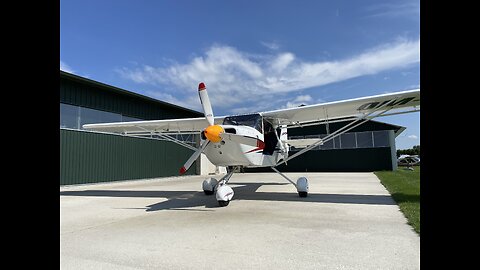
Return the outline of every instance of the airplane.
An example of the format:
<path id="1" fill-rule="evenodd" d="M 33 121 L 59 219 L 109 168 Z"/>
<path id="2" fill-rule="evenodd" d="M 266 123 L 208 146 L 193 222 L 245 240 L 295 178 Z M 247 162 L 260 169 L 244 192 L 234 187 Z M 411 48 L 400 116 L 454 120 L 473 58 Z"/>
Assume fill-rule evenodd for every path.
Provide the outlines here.
<path id="1" fill-rule="evenodd" d="M 180 175 L 184 174 L 202 152 L 215 165 L 228 167 L 227 174 L 218 180 L 212 177 L 205 179 L 202 183 L 202 189 L 206 195 L 215 195 L 216 199 L 221 207 L 227 206 L 234 196 L 234 190 L 226 184 L 237 169 L 252 167 L 269 167 L 289 182 L 295 186 L 300 197 L 307 197 L 309 190 L 308 178 L 300 176 L 295 182 L 279 171 L 275 167 L 287 162 L 292 159 L 376 117 L 420 111 L 420 89 L 416 89 L 345 100 L 249 114 L 215 117 L 212 108 L 205 84 L 201 82 L 198 87 L 198 93 L 205 117 L 108 123 L 89 124 L 83 125 L 83 129 L 101 132 L 118 133 L 125 135 L 136 136 L 156 135 L 166 140 L 171 141 L 196 151 L 192 155 L 179 170 Z M 301 139 L 293 140 L 288 138 L 288 128 L 294 128 L 331 123 L 332 121 L 354 120 L 341 128 L 321 139 Z M 172 136 L 178 134 L 200 134 L 202 141 L 197 149 Z M 289 156 L 290 147 L 303 149 Z"/>
<path id="2" fill-rule="evenodd" d="M 418 156 L 412 155 L 400 155 L 402 156 L 398 157 L 397 162 L 399 166 L 405 166 L 409 167 L 413 166 L 420 165 L 420 159 Z"/>

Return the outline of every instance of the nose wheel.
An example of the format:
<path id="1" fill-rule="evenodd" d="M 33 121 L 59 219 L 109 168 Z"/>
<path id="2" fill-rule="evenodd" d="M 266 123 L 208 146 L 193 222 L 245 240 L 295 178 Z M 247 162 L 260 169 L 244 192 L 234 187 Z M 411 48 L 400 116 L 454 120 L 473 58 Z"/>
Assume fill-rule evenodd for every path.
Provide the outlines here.
<path id="1" fill-rule="evenodd" d="M 209 178 L 203 181 L 202 186 L 203 191 L 207 195 L 211 195 L 215 194 L 216 199 L 220 207 L 228 206 L 229 202 L 232 200 L 234 193 L 233 189 L 229 186 L 227 184 L 229 180 L 233 174 L 235 170 L 231 169 L 227 174 L 218 181 L 214 178 Z"/>
<path id="2" fill-rule="evenodd" d="M 232 199 L 234 194 L 234 192 L 232 188 L 224 183 L 222 183 L 217 187 L 216 192 L 216 198 L 218 202 L 220 207 L 222 207 L 227 206 Z"/>
<path id="3" fill-rule="evenodd" d="M 220 207 L 223 207 L 228 206 L 229 202 L 230 201 L 218 201 Z"/>

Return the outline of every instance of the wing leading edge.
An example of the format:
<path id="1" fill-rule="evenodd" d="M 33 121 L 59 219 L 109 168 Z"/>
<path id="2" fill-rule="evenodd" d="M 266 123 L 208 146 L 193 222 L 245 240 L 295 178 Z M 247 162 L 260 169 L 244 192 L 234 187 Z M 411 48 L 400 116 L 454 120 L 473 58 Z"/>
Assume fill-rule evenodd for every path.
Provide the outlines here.
<path id="1" fill-rule="evenodd" d="M 82 125 L 84 129 L 96 131 L 117 133 L 130 134 L 149 132 L 200 132 L 208 126 L 208 124 L 204 117 L 199 117 L 197 118 L 169 119 L 161 120 L 150 120 L 142 121 L 122 122 L 91 124 Z M 221 124 L 224 117 L 215 117 L 214 124 Z"/>
<path id="2" fill-rule="evenodd" d="M 310 105 L 300 107 L 285 109 L 263 112 L 259 114 L 267 118 L 277 119 L 279 125 L 292 125 L 318 121 L 331 120 L 343 118 L 356 118 L 379 111 L 389 110 L 388 114 L 401 113 L 405 112 L 418 111 L 420 106 L 420 89 L 403 91 L 385 94 L 346 100 Z"/>

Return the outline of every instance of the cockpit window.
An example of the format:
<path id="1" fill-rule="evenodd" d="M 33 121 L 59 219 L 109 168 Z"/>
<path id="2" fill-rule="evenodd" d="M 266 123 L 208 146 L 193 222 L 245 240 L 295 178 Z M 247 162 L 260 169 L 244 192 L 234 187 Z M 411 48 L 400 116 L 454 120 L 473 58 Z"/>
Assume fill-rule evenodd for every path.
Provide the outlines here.
<path id="1" fill-rule="evenodd" d="M 223 123 L 225 125 L 243 125 L 252 127 L 256 129 L 260 132 L 262 132 L 262 118 L 260 114 L 251 114 L 249 115 L 245 115 L 235 116 L 225 117 Z"/>

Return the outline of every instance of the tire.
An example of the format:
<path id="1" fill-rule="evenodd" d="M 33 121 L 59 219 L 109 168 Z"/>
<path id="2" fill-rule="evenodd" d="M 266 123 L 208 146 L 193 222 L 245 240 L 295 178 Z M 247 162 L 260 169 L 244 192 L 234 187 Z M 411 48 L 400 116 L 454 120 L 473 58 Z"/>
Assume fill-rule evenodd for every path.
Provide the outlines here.
<path id="1" fill-rule="evenodd" d="M 214 191 L 204 190 L 205 195 L 213 195 L 214 193 Z"/>
<path id="2" fill-rule="evenodd" d="M 223 207 L 228 206 L 229 202 L 230 201 L 218 201 L 220 207 Z"/>
<path id="3" fill-rule="evenodd" d="M 309 192 L 298 192 L 300 197 L 307 197 L 308 193 Z"/>

